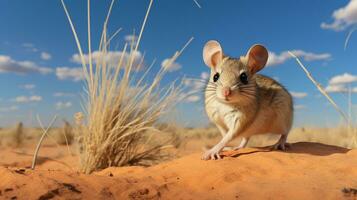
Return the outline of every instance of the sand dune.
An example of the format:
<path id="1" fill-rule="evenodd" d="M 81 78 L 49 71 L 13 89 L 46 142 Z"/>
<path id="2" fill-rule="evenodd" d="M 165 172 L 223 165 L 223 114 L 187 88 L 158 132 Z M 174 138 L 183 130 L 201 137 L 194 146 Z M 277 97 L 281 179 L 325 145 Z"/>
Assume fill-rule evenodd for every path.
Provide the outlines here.
<path id="1" fill-rule="evenodd" d="M 60 199 L 305 199 L 357 199 L 357 150 L 350 150 L 338 147 L 314 143 L 295 143 L 288 152 L 269 151 L 264 148 L 249 148 L 233 152 L 225 152 L 229 157 L 216 161 L 200 161 L 201 154 L 197 153 L 151 167 L 147 168 L 139 167 L 109 168 L 91 175 L 85 175 L 69 169 L 55 170 L 51 169 L 51 161 L 45 162 L 48 168 L 41 167 L 37 170 L 33 171 L 26 169 L 6 167 L 0 167 L 0 199 Z"/>

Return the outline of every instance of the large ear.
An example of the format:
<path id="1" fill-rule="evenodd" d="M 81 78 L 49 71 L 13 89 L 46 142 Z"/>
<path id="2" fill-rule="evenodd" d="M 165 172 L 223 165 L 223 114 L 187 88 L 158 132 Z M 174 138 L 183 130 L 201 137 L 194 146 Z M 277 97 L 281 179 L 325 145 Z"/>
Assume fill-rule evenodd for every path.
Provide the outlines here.
<path id="1" fill-rule="evenodd" d="M 266 65 L 268 58 L 268 52 L 266 48 L 262 45 L 256 44 L 257 45 L 253 45 L 249 50 L 246 56 L 248 60 L 247 65 L 253 74 L 261 70 Z"/>
<path id="2" fill-rule="evenodd" d="M 205 45 L 203 49 L 203 59 L 206 65 L 210 67 L 215 67 L 222 61 L 223 57 L 223 53 L 222 49 L 220 45 L 217 41 L 213 40 L 209 40 Z"/>

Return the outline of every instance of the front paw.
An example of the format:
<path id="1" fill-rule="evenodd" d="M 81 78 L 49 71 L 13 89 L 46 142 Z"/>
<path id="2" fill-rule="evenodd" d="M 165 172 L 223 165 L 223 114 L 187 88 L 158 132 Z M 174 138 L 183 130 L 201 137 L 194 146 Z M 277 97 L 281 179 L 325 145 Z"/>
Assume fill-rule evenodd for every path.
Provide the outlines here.
<path id="1" fill-rule="evenodd" d="M 203 154 L 202 159 L 203 160 L 213 160 L 222 159 L 221 155 L 220 154 L 221 150 L 213 149 L 211 149 L 207 151 Z"/>

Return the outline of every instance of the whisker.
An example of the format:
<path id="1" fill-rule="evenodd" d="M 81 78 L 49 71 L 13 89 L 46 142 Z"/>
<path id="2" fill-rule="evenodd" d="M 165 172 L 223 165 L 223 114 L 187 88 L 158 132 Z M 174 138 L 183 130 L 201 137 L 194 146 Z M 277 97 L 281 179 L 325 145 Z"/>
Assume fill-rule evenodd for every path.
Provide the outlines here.
<path id="1" fill-rule="evenodd" d="M 239 94 L 245 95 L 243 94 L 255 96 L 257 95 L 253 92 L 242 92 Z"/>
<path id="2" fill-rule="evenodd" d="M 217 96 L 215 95 L 213 95 L 205 99 L 205 103 L 209 103 L 211 101 L 215 99 L 213 98 Z"/>
<path id="3" fill-rule="evenodd" d="M 217 87 L 213 86 L 208 86 L 204 88 L 213 89 L 217 89 Z"/>
<path id="4" fill-rule="evenodd" d="M 216 82 L 210 82 L 212 81 L 208 82 L 207 83 L 207 84 L 216 85 L 217 85 Z"/>
<path id="5" fill-rule="evenodd" d="M 256 95 L 255 94 L 245 93 L 241 93 L 241 96 L 250 97 L 248 98 L 256 97 Z"/>

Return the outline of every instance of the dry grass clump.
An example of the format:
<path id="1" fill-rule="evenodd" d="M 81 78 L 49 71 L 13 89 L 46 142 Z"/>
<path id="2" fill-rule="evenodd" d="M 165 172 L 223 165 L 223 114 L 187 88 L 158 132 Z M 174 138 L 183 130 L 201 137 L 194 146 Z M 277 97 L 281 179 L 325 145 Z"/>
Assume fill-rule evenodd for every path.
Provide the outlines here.
<path id="1" fill-rule="evenodd" d="M 23 124 L 24 123 L 20 122 L 16 125 L 16 127 L 12 135 L 13 135 L 13 140 L 15 145 L 18 146 L 22 145 L 23 143 L 24 137 Z"/>
<path id="2" fill-rule="evenodd" d="M 343 126 L 339 126 L 335 128 L 318 128 L 310 127 L 296 128 L 292 129 L 289 134 L 288 141 L 289 143 L 302 142 L 314 142 L 343 147 L 346 148 L 355 148 L 357 147 L 354 143 L 353 139 L 357 129 L 353 129 L 353 131 L 349 131 L 347 127 Z M 266 146 L 274 144 L 278 139 L 280 135 L 275 135 L 260 135 L 251 137 L 248 146 Z"/>
<path id="3" fill-rule="evenodd" d="M 169 141 L 169 144 L 173 146 L 173 147 L 177 149 L 181 147 L 187 142 L 185 132 L 186 129 L 177 125 L 174 123 L 160 123 L 157 127 L 161 132 L 161 140 Z"/>
<path id="4" fill-rule="evenodd" d="M 158 126 L 158 128 L 166 135 L 160 136 L 162 137 L 170 139 L 171 143 L 170 144 L 174 146 L 177 150 L 178 149 L 186 145 L 186 143 L 190 140 L 200 139 L 207 140 L 214 139 L 218 137 L 221 137 L 221 135 L 217 128 L 212 124 L 206 127 L 202 128 L 185 128 L 173 123 L 167 124 L 168 123 L 163 123 Z"/>
<path id="5" fill-rule="evenodd" d="M 6 129 L 3 131 L 2 132 L 2 142 L 7 146 L 19 147 L 23 145 L 24 144 L 25 136 L 24 131 L 24 127 L 22 122 L 18 122 L 16 126 L 12 128 Z"/>
<path id="6" fill-rule="evenodd" d="M 295 142 L 302 141 L 317 142 L 332 145 L 348 148 L 356 148 L 357 146 L 354 142 L 354 137 L 356 133 L 356 129 L 355 128 L 351 129 L 347 127 L 340 125 L 340 126 L 333 128 L 307 128 L 303 129 L 299 128 L 294 129 L 290 135 L 290 141 Z"/>
<path id="7" fill-rule="evenodd" d="M 68 121 L 64 120 L 64 125 L 63 127 L 58 129 L 56 134 L 55 137 L 57 143 L 61 145 L 71 145 L 73 143 L 74 139 L 74 131 L 71 125 Z"/>
<path id="8" fill-rule="evenodd" d="M 187 129 L 185 134 L 189 137 L 198 138 L 207 138 L 209 139 L 221 136 L 221 135 L 217 128 L 212 126 L 205 128 L 189 128 Z"/>
<path id="9" fill-rule="evenodd" d="M 90 3 L 88 0 L 88 47 L 89 51 L 88 56 L 88 64 L 84 56 L 80 43 L 70 17 L 63 1 L 62 2 L 63 6 L 68 18 L 77 43 L 78 49 L 81 56 L 86 88 L 86 92 L 84 106 L 85 112 L 81 114 L 76 114 L 77 127 L 74 129 L 78 132 L 80 147 L 81 170 L 86 173 L 90 173 L 96 170 L 114 166 L 139 165 L 146 165 L 163 157 L 162 150 L 168 147 L 166 141 L 152 146 L 152 142 L 156 134 L 160 132 L 155 125 L 163 114 L 174 105 L 178 98 L 180 90 L 174 83 L 170 84 L 165 87 L 160 87 L 160 82 L 166 72 L 167 66 L 162 67 L 150 83 L 147 79 L 146 75 L 150 72 L 151 66 L 146 72 L 133 72 L 134 67 L 134 57 L 137 53 L 138 47 L 152 3 L 151 1 L 135 46 L 133 41 L 129 49 L 127 44 L 124 45 L 122 56 L 117 62 L 117 66 L 109 66 L 106 57 L 108 53 L 109 42 L 112 38 L 107 39 L 107 25 L 112 6 L 114 1 L 112 1 L 104 26 L 99 48 L 100 55 L 98 59 L 93 62 L 91 51 L 90 22 Z M 175 54 L 167 65 L 171 65 L 174 61 L 182 52 L 183 49 Z M 130 55 L 128 59 L 126 55 Z"/>
<path id="10" fill-rule="evenodd" d="M 347 127 L 340 125 L 340 126 L 333 128 L 302 127 L 298 128 L 293 128 L 289 134 L 288 141 L 289 143 L 302 142 L 313 142 L 320 143 L 348 148 L 356 148 L 356 146 L 353 139 L 355 134 L 357 134 L 357 130 L 355 127 L 351 130 Z M 219 140 L 221 136 L 218 130 L 214 127 L 207 127 L 205 128 L 176 128 L 178 132 L 183 144 L 187 143 L 189 141 L 193 141 L 197 140 L 209 142 Z M 248 144 L 248 147 L 263 147 L 272 145 L 276 143 L 280 136 L 275 134 L 264 134 L 260 135 L 256 135 L 251 137 Z M 230 143 L 231 146 L 235 146 L 239 144 L 240 140 L 239 137 Z"/>

